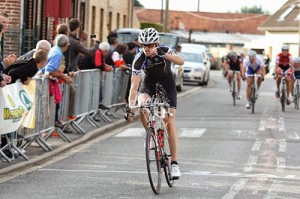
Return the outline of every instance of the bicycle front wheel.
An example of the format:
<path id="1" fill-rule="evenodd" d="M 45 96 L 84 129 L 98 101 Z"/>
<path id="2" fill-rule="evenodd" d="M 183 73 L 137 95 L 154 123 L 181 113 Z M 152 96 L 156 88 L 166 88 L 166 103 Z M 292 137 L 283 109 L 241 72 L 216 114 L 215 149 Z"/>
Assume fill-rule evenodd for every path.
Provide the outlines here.
<path id="1" fill-rule="evenodd" d="M 285 89 L 282 89 L 281 94 L 281 101 L 282 111 L 285 112 L 285 108 L 286 94 Z"/>
<path id="2" fill-rule="evenodd" d="M 252 115 L 254 113 L 255 109 L 256 95 L 256 90 L 254 86 L 252 88 L 251 97 L 251 101 Z"/>
<path id="3" fill-rule="evenodd" d="M 163 164 L 164 170 L 166 181 L 169 187 L 173 187 L 174 181 L 171 176 L 171 154 L 169 148 L 170 148 L 169 143 L 169 139 L 167 131 L 165 131 L 164 134 L 164 149 L 163 147 L 164 155 Z"/>
<path id="4" fill-rule="evenodd" d="M 146 132 L 146 141 L 145 145 L 146 161 L 148 175 L 150 184 L 152 189 L 155 194 L 157 194 L 160 192 L 161 184 L 161 175 L 162 171 L 161 164 L 160 149 L 155 140 L 156 140 L 155 136 L 155 132 L 153 128 L 148 128 Z M 150 143 L 152 142 L 153 144 Z"/>

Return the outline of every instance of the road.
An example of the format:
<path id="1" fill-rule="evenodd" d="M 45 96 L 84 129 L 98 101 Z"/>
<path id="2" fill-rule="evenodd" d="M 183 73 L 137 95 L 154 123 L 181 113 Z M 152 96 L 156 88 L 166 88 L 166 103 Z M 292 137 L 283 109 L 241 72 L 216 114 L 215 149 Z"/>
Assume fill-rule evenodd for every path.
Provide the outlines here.
<path id="1" fill-rule="evenodd" d="M 242 101 L 241 99 L 234 108 L 225 80 L 218 71 L 212 71 L 210 84 L 191 95 L 178 102 L 178 107 L 176 123 L 179 134 L 179 163 L 182 174 L 180 180 L 176 181 L 173 188 L 169 188 L 163 179 L 160 196 L 153 194 L 147 179 L 144 150 L 144 132 L 139 123 L 110 132 L 59 157 L 55 157 L 44 164 L 35 166 L 29 171 L 21 172 L 19 176 L 1 178 L 0 193 L 2 199 L 27 198 L 47 198 L 148 198 L 215 199 L 251 199 L 300 198 L 300 132 L 299 127 L 300 113 L 291 106 L 287 107 L 286 113 L 281 113 L 279 102 L 274 98 L 275 84 L 274 79 L 268 78 L 263 83 L 261 94 L 257 102 L 256 111 L 253 115 L 245 106 L 245 83 L 243 83 Z"/>

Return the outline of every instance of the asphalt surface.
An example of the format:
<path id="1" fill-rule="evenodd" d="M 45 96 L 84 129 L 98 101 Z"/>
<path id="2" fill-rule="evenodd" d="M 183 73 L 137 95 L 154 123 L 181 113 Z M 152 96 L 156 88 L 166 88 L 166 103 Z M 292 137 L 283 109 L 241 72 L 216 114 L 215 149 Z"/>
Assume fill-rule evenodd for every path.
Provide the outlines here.
<path id="1" fill-rule="evenodd" d="M 287 108 L 285 113 L 281 112 L 279 101 L 274 98 L 275 84 L 273 79 L 267 77 L 263 84 L 254 115 L 245 106 L 245 83 L 243 83 L 242 100 L 238 101 L 236 106 L 232 106 L 232 99 L 225 79 L 221 76 L 220 71 L 212 71 L 210 85 L 198 90 L 178 102 L 176 125 L 179 133 L 179 164 L 182 174 L 181 178 L 175 183 L 173 188 L 169 188 L 163 179 L 161 193 L 157 196 L 151 190 L 147 176 L 144 151 L 144 133 L 140 124 L 136 123 L 106 133 L 90 142 L 80 145 L 66 153 L 57 156 L 42 164 L 33 166 L 26 171 L 15 172 L 8 176 L 3 176 L 0 180 L 0 195 L 2 199 L 25 198 L 150 198 L 221 198 L 226 199 L 239 198 L 243 199 L 300 198 L 300 152 L 299 141 L 300 137 L 299 122 L 300 117 L 299 110 L 295 110 L 292 105 Z"/>

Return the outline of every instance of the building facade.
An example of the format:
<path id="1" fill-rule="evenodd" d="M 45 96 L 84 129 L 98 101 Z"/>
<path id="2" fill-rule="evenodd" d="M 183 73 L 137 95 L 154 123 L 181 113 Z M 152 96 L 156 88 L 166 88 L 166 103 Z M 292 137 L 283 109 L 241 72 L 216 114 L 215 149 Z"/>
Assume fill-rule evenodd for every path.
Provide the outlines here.
<path id="1" fill-rule="evenodd" d="M 119 28 L 129 28 L 127 27 L 139 28 L 139 24 L 136 20 L 132 20 L 132 16 L 136 17 L 132 11 L 132 0 L 59 0 L 1 0 L 0 5 L 0 11 L 8 14 L 10 18 L 10 27 L 4 38 L 5 43 L 4 54 L 6 55 L 14 53 L 18 56 L 33 48 L 38 40 L 45 39 L 52 41 L 56 34 L 55 30 L 58 23 L 67 23 L 70 18 L 78 18 L 81 22 L 81 30 L 85 30 L 89 34 L 98 34 L 102 42 L 103 41 L 107 41 L 106 37 L 111 32 Z M 86 44 L 90 45 L 90 36 Z"/>

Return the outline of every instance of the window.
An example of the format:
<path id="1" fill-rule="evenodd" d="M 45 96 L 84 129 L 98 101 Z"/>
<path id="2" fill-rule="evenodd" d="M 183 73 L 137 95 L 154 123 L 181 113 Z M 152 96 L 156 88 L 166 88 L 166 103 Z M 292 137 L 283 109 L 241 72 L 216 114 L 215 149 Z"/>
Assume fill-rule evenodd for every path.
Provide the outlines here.
<path id="1" fill-rule="evenodd" d="M 109 32 L 112 31 L 112 12 L 109 12 L 108 25 L 107 24 L 108 28 L 107 26 Z"/>
<path id="2" fill-rule="evenodd" d="M 123 27 L 127 27 L 127 16 L 125 15 L 123 15 Z"/>
<path id="3" fill-rule="evenodd" d="M 117 13 L 117 29 L 121 28 L 120 27 L 120 13 Z"/>
<path id="4" fill-rule="evenodd" d="M 103 33 L 104 19 L 104 9 L 100 9 L 100 25 L 99 34 L 100 38 L 99 38 L 101 42 L 103 39 Z"/>
<path id="5" fill-rule="evenodd" d="M 279 21 L 284 21 L 287 16 L 291 13 L 296 6 L 297 5 L 292 5 L 286 9 L 281 15 L 278 20 Z"/>

